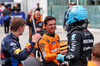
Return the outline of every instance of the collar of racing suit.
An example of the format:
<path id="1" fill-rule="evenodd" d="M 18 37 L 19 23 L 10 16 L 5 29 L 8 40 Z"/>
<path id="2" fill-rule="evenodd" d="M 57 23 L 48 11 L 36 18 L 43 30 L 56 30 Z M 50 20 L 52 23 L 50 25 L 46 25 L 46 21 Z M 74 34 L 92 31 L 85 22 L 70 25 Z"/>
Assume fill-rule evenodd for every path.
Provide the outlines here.
<path id="1" fill-rule="evenodd" d="M 11 31 L 10 34 L 15 40 L 19 41 L 19 38 L 15 36 Z"/>
<path id="2" fill-rule="evenodd" d="M 79 30 L 86 29 L 86 27 L 81 26 L 77 26 L 73 28 L 68 32 L 67 36 L 71 34 L 74 30 Z"/>
<path id="3" fill-rule="evenodd" d="M 48 36 L 54 37 L 55 36 L 55 32 L 54 34 L 52 34 L 46 31 L 45 34 L 50 35 Z"/>

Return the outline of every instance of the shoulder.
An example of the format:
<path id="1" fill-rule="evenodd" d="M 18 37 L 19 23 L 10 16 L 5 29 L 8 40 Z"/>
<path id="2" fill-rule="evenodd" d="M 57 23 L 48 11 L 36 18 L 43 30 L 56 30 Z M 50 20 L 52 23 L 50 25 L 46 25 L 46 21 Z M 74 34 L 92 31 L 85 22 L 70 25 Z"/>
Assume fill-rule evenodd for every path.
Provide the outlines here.
<path id="1" fill-rule="evenodd" d="M 11 43 L 17 43 L 17 41 L 13 39 L 11 35 L 7 35 L 3 40 L 6 45 L 7 43 L 7 45 Z"/>
<path id="2" fill-rule="evenodd" d="M 12 39 L 4 38 L 1 44 L 4 49 L 7 50 L 11 48 L 12 47 L 13 47 L 17 46 L 17 42 L 16 42 Z"/>
<path id="3" fill-rule="evenodd" d="M 45 42 L 44 43 L 47 42 L 49 41 L 48 36 L 49 35 L 44 34 L 39 41 L 39 42 L 43 42 L 41 43 Z"/>
<path id="4" fill-rule="evenodd" d="M 59 37 L 59 35 L 57 34 L 54 35 Z"/>
<path id="5" fill-rule="evenodd" d="M 83 30 L 75 30 L 70 34 L 82 34 L 83 32 Z"/>
<path id="6" fill-rule="evenodd" d="M 83 35 L 83 32 L 79 31 L 80 30 L 76 30 L 72 32 L 71 35 L 71 39 L 81 39 Z"/>

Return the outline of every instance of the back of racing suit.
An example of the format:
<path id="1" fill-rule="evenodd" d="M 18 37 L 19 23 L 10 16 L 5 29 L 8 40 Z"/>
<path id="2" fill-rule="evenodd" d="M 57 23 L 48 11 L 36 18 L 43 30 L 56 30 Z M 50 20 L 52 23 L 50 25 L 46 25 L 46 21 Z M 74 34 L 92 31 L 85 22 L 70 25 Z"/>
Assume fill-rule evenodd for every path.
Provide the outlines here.
<path id="1" fill-rule="evenodd" d="M 14 35 L 13 33 L 8 33 L 10 34 L 6 36 L 3 40 L 1 44 L 1 62 L 2 66 L 22 66 L 22 65 L 21 61 L 26 59 L 32 51 L 34 47 L 35 43 L 33 42 L 32 41 L 29 45 L 28 43 L 27 46 L 23 49 L 25 50 L 21 50 L 21 47 L 19 42 L 19 38 Z"/>
<path id="2" fill-rule="evenodd" d="M 42 55 L 43 61 L 43 66 L 58 66 L 58 61 L 56 59 L 57 53 L 60 53 L 60 39 L 58 35 L 56 34 L 51 34 L 47 32 L 45 32 L 45 34 L 43 36 L 39 41 L 38 45 Z"/>
<path id="3" fill-rule="evenodd" d="M 87 66 L 87 61 L 91 59 L 91 54 L 94 41 L 94 37 L 93 36 L 87 29 L 82 27 L 83 26 L 76 26 L 75 28 L 71 29 L 67 36 L 68 36 L 68 54 L 65 55 L 64 60 L 69 61 L 69 66 Z"/>

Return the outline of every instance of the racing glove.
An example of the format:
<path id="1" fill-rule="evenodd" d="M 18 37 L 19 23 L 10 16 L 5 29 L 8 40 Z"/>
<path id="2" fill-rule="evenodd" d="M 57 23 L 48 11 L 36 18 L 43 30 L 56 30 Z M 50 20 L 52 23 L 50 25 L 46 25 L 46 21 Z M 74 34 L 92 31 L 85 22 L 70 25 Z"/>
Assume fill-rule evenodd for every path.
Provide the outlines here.
<path id="1" fill-rule="evenodd" d="M 58 54 L 56 58 L 59 62 L 60 61 L 65 62 L 64 58 L 65 56 L 66 55 Z"/>

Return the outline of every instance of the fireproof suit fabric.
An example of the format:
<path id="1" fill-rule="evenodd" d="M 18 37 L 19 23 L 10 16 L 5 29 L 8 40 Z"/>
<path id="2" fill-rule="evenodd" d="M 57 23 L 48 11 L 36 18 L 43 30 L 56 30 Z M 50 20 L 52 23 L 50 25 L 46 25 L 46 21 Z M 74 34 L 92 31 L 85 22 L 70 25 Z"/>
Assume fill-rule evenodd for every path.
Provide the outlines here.
<path id="1" fill-rule="evenodd" d="M 43 66 L 58 66 L 58 61 L 56 59 L 57 53 L 60 53 L 60 39 L 58 35 L 56 34 L 51 34 L 47 32 L 46 32 L 40 40 L 39 39 L 38 45 L 42 55 L 43 61 Z"/>
<path id="2" fill-rule="evenodd" d="M 31 38 L 34 33 L 35 35 L 35 32 L 32 19 L 31 19 L 30 15 L 28 15 L 26 21 L 27 23 L 25 24 L 29 26 L 29 41 L 30 43 L 32 39 Z M 37 28 L 41 28 L 41 31 L 37 32 L 40 33 L 44 33 L 45 31 L 44 27 L 43 29 L 44 22 L 41 21 L 43 20 L 39 20 L 37 23 L 34 18 L 35 26 Z"/>
<path id="3" fill-rule="evenodd" d="M 24 60 L 29 56 L 33 49 L 35 44 L 36 43 L 32 42 L 26 46 L 22 51 L 21 48 L 19 41 L 19 38 L 14 35 L 13 33 L 8 33 L 10 34 L 6 36 L 3 40 L 1 44 L 2 49 L 1 52 L 1 56 L 2 66 L 22 66 L 21 61 Z"/>
<path id="4" fill-rule="evenodd" d="M 93 35 L 87 30 L 89 29 L 86 29 L 81 26 L 76 26 L 76 27 L 71 29 L 67 36 L 68 36 L 68 54 L 65 55 L 64 59 L 65 61 L 69 61 L 69 66 L 87 66 L 87 61 L 91 59 L 91 54 L 93 45 L 94 39 Z"/>

